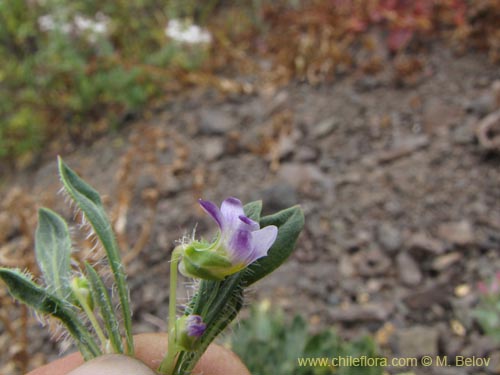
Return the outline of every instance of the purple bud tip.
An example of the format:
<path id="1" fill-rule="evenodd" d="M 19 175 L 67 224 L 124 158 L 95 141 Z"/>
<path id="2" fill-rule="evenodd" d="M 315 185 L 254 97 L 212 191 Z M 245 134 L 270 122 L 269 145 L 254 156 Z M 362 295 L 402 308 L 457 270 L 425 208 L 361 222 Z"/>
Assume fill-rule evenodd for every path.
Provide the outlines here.
<path id="1" fill-rule="evenodd" d="M 201 316 L 197 315 L 189 315 L 186 322 L 186 329 L 188 336 L 200 338 L 202 336 L 206 329 L 206 325 L 203 321 Z"/>

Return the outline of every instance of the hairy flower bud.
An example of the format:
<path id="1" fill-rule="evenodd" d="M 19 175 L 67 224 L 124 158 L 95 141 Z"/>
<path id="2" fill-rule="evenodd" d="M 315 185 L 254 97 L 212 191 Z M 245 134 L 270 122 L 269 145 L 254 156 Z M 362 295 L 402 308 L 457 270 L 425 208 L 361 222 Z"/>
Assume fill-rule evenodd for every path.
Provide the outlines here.
<path id="1" fill-rule="evenodd" d="M 72 279 L 70 286 L 73 293 L 76 299 L 78 305 L 80 306 L 80 299 L 86 302 L 91 311 L 94 307 L 94 302 L 90 291 L 90 287 L 87 279 L 84 275 L 79 277 L 76 277 Z"/>
<path id="2" fill-rule="evenodd" d="M 177 319 L 175 326 L 175 342 L 177 346 L 184 350 L 188 351 L 192 351 L 196 349 L 198 345 L 200 337 L 203 335 L 206 329 L 206 325 L 203 321 L 201 316 L 197 315 L 186 315 Z"/>

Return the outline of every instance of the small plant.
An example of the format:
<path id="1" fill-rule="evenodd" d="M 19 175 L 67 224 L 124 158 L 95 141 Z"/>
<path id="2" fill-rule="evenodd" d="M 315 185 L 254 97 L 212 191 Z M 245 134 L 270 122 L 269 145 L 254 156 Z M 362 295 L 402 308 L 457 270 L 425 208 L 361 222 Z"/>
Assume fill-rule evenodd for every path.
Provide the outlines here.
<path id="1" fill-rule="evenodd" d="M 304 218 L 300 207 L 296 206 L 269 216 L 261 217 L 262 203 L 258 201 L 244 205 L 237 198 L 226 198 L 220 208 L 211 202 L 200 200 L 201 207 L 212 217 L 219 227 L 219 232 L 213 242 L 191 239 L 185 239 L 174 249 L 170 263 L 170 295 L 168 324 L 169 344 L 158 372 L 167 375 L 191 373 L 195 365 L 208 346 L 237 315 L 243 305 L 244 289 L 276 269 L 292 253 L 297 238 L 303 226 Z M 45 208 L 39 209 L 39 221 L 35 237 L 35 248 L 36 258 L 43 275 L 44 285 L 36 284 L 28 273 L 8 268 L 0 268 L 0 277 L 6 284 L 12 296 L 24 303 L 40 314 L 58 319 L 65 327 L 76 343 L 85 360 L 109 353 L 119 353 L 134 356 L 134 340 L 132 334 L 131 305 L 124 267 L 121 261 L 119 248 L 98 193 L 59 158 L 59 173 L 64 189 L 88 223 L 90 233 L 104 249 L 117 293 L 111 293 L 97 267 L 85 262 L 81 267 L 72 262 L 72 243 L 67 224 L 57 213 Z M 183 309 L 181 316 L 177 316 L 176 290 L 178 270 L 186 276 L 191 277 L 197 282 L 195 294 Z M 112 295 L 117 295 L 116 308 Z"/>
<path id="2" fill-rule="evenodd" d="M 500 342 L 500 271 L 488 282 L 483 281 L 478 283 L 478 287 L 480 294 L 480 301 L 474 312 L 476 319 L 481 327 L 488 336 L 492 337 L 495 341 Z"/>
<path id="3" fill-rule="evenodd" d="M 316 365 L 300 365 L 300 360 L 317 359 L 323 358 L 327 360 L 333 357 L 354 358 L 361 358 L 365 356 L 369 358 L 377 357 L 374 341 L 370 338 L 365 337 L 352 342 L 344 342 L 332 329 L 314 335 L 309 333 L 306 321 L 300 316 L 295 316 L 291 322 L 287 323 L 283 312 L 279 310 L 272 311 L 267 300 L 251 309 L 250 317 L 240 322 L 228 340 L 228 344 L 234 352 L 238 354 L 253 375 L 320 375 L 324 374 L 355 375 L 381 375 L 383 369 L 377 366 L 355 367 L 335 367 Z"/>

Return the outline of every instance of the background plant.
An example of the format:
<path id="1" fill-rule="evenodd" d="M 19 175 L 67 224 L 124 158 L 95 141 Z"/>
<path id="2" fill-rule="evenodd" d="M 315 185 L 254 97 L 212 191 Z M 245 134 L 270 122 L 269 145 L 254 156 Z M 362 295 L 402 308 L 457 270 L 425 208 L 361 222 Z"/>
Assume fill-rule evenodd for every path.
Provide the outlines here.
<path id="1" fill-rule="evenodd" d="M 474 312 L 476 319 L 486 335 L 492 337 L 495 341 L 500 342 L 500 273 L 497 273 L 491 280 L 483 281 L 478 284 L 478 288 L 480 293 L 480 301 Z"/>
<path id="2" fill-rule="evenodd" d="M 271 308 L 269 301 L 265 301 L 252 307 L 248 318 L 244 319 L 234 326 L 234 331 L 228 338 L 226 342 L 240 357 L 253 375 L 265 375 L 269 374 L 284 375 L 315 375 L 326 374 L 353 375 L 379 375 L 383 372 L 382 368 L 373 366 L 369 367 L 299 367 L 297 358 L 308 358 L 357 357 L 366 356 L 374 359 L 377 355 L 375 343 L 370 337 L 364 337 L 350 342 L 342 340 L 332 329 L 316 334 L 311 334 L 306 320 L 298 315 L 292 319 L 288 319 L 282 310 Z"/>

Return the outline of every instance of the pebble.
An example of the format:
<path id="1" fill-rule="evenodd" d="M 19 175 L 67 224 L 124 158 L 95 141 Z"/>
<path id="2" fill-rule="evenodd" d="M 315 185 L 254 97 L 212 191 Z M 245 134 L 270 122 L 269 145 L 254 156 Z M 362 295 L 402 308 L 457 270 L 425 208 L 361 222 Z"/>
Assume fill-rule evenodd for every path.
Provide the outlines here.
<path id="1" fill-rule="evenodd" d="M 420 255 L 438 255 L 444 253 L 446 250 L 446 245 L 441 241 L 431 237 L 421 231 L 416 233 L 412 234 L 408 241 L 409 251 L 415 254 Z"/>
<path id="2" fill-rule="evenodd" d="M 428 355 L 433 357 L 438 354 L 438 344 L 439 336 L 438 331 L 435 327 L 415 326 L 396 332 L 397 349 L 400 356 L 405 357 L 416 357 L 418 358 L 424 355 Z"/>
<path id="3" fill-rule="evenodd" d="M 483 117 L 491 112 L 495 110 L 496 104 L 495 96 L 491 93 L 487 93 L 475 98 L 471 100 L 466 104 L 465 108 L 467 112 L 473 113 L 480 117 Z"/>
<path id="4" fill-rule="evenodd" d="M 394 305 L 390 303 L 370 303 L 362 305 L 353 305 L 334 308 L 328 311 L 332 320 L 336 322 L 342 322 L 346 323 L 351 322 L 357 322 L 386 321 L 390 316 L 394 310 Z"/>
<path id="5" fill-rule="evenodd" d="M 206 138 L 202 143 L 202 149 L 204 160 L 211 162 L 216 160 L 220 158 L 224 153 L 224 141 L 217 137 Z"/>
<path id="6" fill-rule="evenodd" d="M 472 226 L 467 220 L 462 220 L 457 222 L 453 222 L 443 223 L 438 226 L 438 236 L 446 242 L 460 246 L 464 246 L 472 244 L 474 241 L 474 234 Z"/>
<path id="7" fill-rule="evenodd" d="M 421 283 L 423 278 L 422 274 L 418 265 L 414 259 L 410 255 L 405 252 L 402 252 L 397 256 L 396 261 L 400 280 L 406 285 L 411 286 L 415 286 Z"/>
<path id="8" fill-rule="evenodd" d="M 321 121 L 314 126 L 312 128 L 311 134 L 316 139 L 325 137 L 331 133 L 338 127 L 340 123 L 338 118 L 334 116 L 332 116 Z"/>
<path id="9" fill-rule="evenodd" d="M 376 237 L 379 243 L 383 248 L 385 250 L 390 253 L 394 253 L 400 249 L 402 245 L 402 239 L 399 230 L 394 226 L 390 223 L 384 222 L 378 226 L 376 233 Z"/>
<path id="10" fill-rule="evenodd" d="M 199 116 L 199 127 L 200 133 L 207 135 L 221 135 L 237 128 L 237 120 L 233 116 L 226 112 L 219 109 L 201 109 Z"/>
<path id="11" fill-rule="evenodd" d="M 278 176 L 296 189 L 305 192 L 310 190 L 317 185 L 327 188 L 332 187 L 333 181 L 330 177 L 321 171 L 315 164 L 305 163 L 287 163 L 282 165 L 278 172 Z"/>
<path id="12" fill-rule="evenodd" d="M 444 271 L 457 262 L 462 258 L 461 254 L 457 252 L 450 252 L 452 253 L 445 254 L 438 257 L 432 262 L 432 269 L 436 271 Z"/>
<path id="13" fill-rule="evenodd" d="M 292 206 L 298 203 L 299 199 L 297 191 L 293 186 L 287 183 L 277 183 L 266 189 L 262 191 L 260 197 L 263 201 L 263 206 L 266 211 L 272 212 L 276 212 L 281 210 Z"/>

